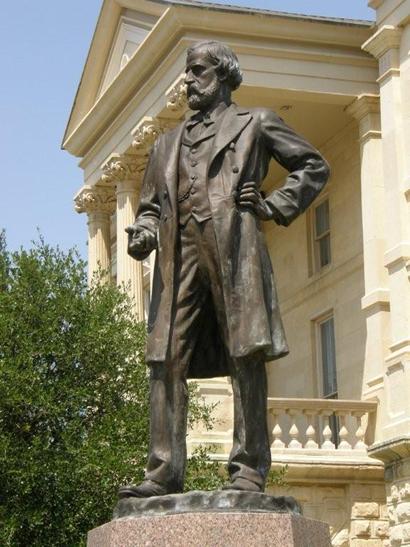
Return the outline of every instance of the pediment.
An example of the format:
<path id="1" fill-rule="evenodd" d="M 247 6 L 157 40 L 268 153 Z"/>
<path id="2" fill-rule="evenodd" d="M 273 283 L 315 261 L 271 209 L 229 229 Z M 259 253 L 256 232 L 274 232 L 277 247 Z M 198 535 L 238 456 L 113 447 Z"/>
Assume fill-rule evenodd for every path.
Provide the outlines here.
<path id="1" fill-rule="evenodd" d="M 151 31 L 159 19 L 167 9 L 168 5 L 149 0 L 105 0 L 103 4 L 90 47 L 86 62 L 77 91 L 64 136 L 64 140 L 81 122 L 103 95 L 124 68 Z"/>
<path id="2" fill-rule="evenodd" d="M 97 95 L 96 100 L 102 95 L 113 81 L 127 64 L 138 48 L 147 36 L 156 22 L 157 18 L 138 12 L 130 10 L 126 10 L 119 20 L 116 33 L 111 48 L 110 54 L 107 60 L 99 90 Z"/>

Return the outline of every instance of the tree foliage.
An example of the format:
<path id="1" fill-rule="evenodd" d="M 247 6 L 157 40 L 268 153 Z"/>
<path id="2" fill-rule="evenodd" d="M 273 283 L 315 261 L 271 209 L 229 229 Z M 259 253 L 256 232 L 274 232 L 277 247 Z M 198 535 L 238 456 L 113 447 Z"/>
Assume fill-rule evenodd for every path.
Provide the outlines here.
<path id="1" fill-rule="evenodd" d="M 133 319 L 131 302 L 125 291 L 110 284 L 96 282 L 88 288 L 84 263 L 74 250 L 65 253 L 44 243 L 42 239 L 28 251 L 8 252 L 4 235 L 0 233 L 0 545 L 12 547 L 67 547 L 85 545 L 87 531 L 110 520 L 119 485 L 141 482 L 147 456 L 149 437 L 148 375 L 144 359 L 145 325 Z M 226 480 L 226 474 L 218 461 L 212 461 L 209 456 L 210 447 L 199 446 L 192 454 L 187 467 L 186 490 L 219 488 Z M 197 384 L 190 383 L 189 426 L 203 422 L 208 429 L 213 427 L 212 406 L 201 401 Z M 284 471 L 271 474 L 269 483 L 281 483 Z"/>
<path id="2" fill-rule="evenodd" d="M 149 419 L 147 370 L 144 362 L 145 326 L 133 321 L 130 301 L 124 292 L 109 284 L 95 284 L 88 289 L 84 264 L 74 251 L 64 252 L 50 247 L 41 241 L 28 251 L 7 252 L 4 234 L 0 239 L 0 523 L 0 544 L 7 546 L 71 546 L 84 544 L 86 531 L 110 519 L 119 485 L 141 481 L 147 453 Z M 210 425 L 210 409 L 193 399 L 192 420 L 204 419 Z M 196 471 L 191 473 L 190 487 L 207 487 L 202 472 L 200 481 L 195 482 Z M 206 453 L 196 453 L 192 469 L 199 469 L 206 458 Z"/>

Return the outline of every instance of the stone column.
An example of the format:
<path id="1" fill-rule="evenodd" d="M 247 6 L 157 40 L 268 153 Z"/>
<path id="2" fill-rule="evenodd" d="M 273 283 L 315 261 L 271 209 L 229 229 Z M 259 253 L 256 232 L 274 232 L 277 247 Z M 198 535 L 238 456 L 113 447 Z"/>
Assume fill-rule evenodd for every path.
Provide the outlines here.
<path id="1" fill-rule="evenodd" d="M 383 169 L 385 192 L 386 230 L 386 252 L 384 256 L 384 264 L 387 269 L 390 294 L 390 351 L 385 361 L 386 411 L 388 421 L 383 429 L 383 438 L 388 439 L 400 435 L 405 431 L 410 431 L 410 285 L 409 281 L 410 267 L 410 237 L 409 204 L 406 198 L 406 177 L 410 152 L 406 147 L 403 129 L 404 124 L 400 59 L 400 51 L 402 30 L 390 25 L 385 25 L 378 30 L 362 47 L 378 59 L 380 76 L 378 80 L 380 87 L 381 119 L 383 158 Z"/>
<path id="2" fill-rule="evenodd" d="M 369 4 L 377 10 L 378 30 L 362 47 L 379 60 L 379 74 L 383 160 L 383 169 L 385 189 L 386 224 L 386 250 L 384 261 L 388 274 L 391 313 L 390 330 L 391 342 L 385 361 L 385 402 L 383 410 L 386 420 L 379 442 L 370 448 L 369 453 L 384 462 L 390 537 L 389 545 L 396 547 L 410 546 L 410 339 L 410 149 L 410 137 L 406 132 L 410 127 L 410 85 L 410 32 L 408 3 L 400 0 L 371 0 Z"/>
<path id="3" fill-rule="evenodd" d="M 75 203 L 75 210 L 79 213 L 87 212 L 88 218 L 88 280 L 90 285 L 94 275 L 100 268 L 106 272 L 102 279 L 110 280 L 111 245 L 110 238 L 110 218 L 115 209 L 115 197 L 114 192 L 110 189 L 95 186 L 93 187 L 83 187 L 74 199 Z"/>
<path id="4" fill-rule="evenodd" d="M 381 135 L 379 96 L 361 95 L 348 107 L 348 113 L 358 120 L 359 128 L 360 147 L 361 157 L 361 188 L 365 294 L 362 300 L 362 309 L 366 316 L 367 334 L 363 384 L 363 398 L 368 399 L 376 396 L 381 402 L 380 408 L 385 408 L 384 399 L 384 379 L 385 359 L 387 355 L 389 342 L 390 310 L 388 279 L 387 271 L 384 267 L 384 255 L 386 250 L 385 233 L 385 210 L 383 166 L 383 155 Z M 379 411 L 376 438 L 380 437 L 380 431 L 386 421 L 385 417 Z"/>
<path id="5" fill-rule="evenodd" d="M 124 154 L 122 155 L 113 155 L 103 166 L 103 180 L 107 183 L 115 184 L 117 201 L 116 217 L 117 271 L 117 284 L 125 286 L 134 300 L 135 314 L 139 321 L 144 320 L 144 302 L 143 269 L 142 263 L 130 257 L 127 252 L 128 236 L 124 229 L 134 223 L 143 171 L 145 167 L 145 161 L 134 154 Z"/>

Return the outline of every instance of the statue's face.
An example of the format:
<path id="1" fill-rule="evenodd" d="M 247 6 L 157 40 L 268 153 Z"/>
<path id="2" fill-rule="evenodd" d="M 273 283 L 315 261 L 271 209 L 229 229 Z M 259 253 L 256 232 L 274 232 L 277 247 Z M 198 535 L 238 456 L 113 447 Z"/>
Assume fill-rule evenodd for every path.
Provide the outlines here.
<path id="1" fill-rule="evenodd" d="M 205 110 L 214 103 L 218 96 L 222 83 L 219 79 L 214 66 L 207 57 L 206 51 L 200 49 L 196 49 L 188 55 L 187 61 L 185 82 L 187 86 L 188 106 L 193 110 Z"/>

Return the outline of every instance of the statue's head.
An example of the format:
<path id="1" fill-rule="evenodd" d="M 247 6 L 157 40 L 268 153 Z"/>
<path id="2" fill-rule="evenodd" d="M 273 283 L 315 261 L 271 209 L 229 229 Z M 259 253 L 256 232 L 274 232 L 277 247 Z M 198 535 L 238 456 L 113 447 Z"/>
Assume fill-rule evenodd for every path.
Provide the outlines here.
<path id="1" fill-rule="evenodd" d="M 239 87 L 242 81 L 242 75 L 237 57 L 233 51 L 223 43 L 215 41 L 206 41 L 197 43 L 187 50 L 186 80 L 189 107 L 193 110 L 206 110 L 219 99 L 221 100 L 230 98 L 231 92 Z"/>

